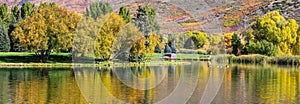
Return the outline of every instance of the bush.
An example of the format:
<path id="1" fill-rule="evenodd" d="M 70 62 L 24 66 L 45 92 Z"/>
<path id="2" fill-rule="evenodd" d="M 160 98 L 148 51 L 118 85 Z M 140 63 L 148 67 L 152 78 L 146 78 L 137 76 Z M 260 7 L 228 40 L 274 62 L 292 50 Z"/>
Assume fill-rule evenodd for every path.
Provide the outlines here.
<path id="1" fill-rule="evenodd" d="M 261 42 L 259 41 L 255 42 L 251 41 L 249 43 L 246 47 L 247 52 L 250 53 L 257 54 L 261 54 L 269 56 L 275 56 L 276 54 L 276 46 L 274 45 L 272 44 L 274 43 L 268 42 L 265 40 L 262 41 Z"/>

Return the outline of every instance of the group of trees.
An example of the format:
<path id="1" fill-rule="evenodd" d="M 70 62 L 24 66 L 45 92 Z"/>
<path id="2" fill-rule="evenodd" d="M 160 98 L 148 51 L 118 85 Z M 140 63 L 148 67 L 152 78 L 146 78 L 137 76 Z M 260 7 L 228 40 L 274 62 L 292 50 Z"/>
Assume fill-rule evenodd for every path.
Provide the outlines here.
<path id="1" fill-rule="evenodd" d="M 42 3 L 37 7 L 33 4 L 29 2 L 25 2 L 20 8 L 16 6 L 9 8 L 5 3 L 0 6 L 0 51 L 9 51 L 22 50 L 34 52 L 39 56 L 42 61 L 48 58 L 51 52 L 59 52 L 63 51 L 68 52 L 72 50 L 75 56 L 82 56 L 87 57 L 94 56 L 99 59 L 108 60 L 117 55 L 126 52 L 134 58 L 143 59 L 147 53 L 152 53 L 158 48 L 162 47 L 158 34 L 159 30 L 159 26 L 156 20 L 156 14 L 154 9 L 147 6 L 139 6 L 136 13 L 131 17 L 130 9 L 123 6 L 119 9 L 119 14 L 113 12 L 113 10 L 110 4 L 106 2 L 92 2 L 84 13 L 83 17 L 75 12 L 68 11 L 66 8 L 60 7 L 53 3 Z M 12 49 L 16 47 L 17 45 L 18 49 Z M 122 43 L 127 41 L 127 43 Z"/>
<path id="2" fill-rule="evenodd" d="M 146 53 L 152 53 L 155 51 L 155 47 L 160 44 L 158 35 L 157 35 L 159 27 L 156 21 L 156 14 L 154 9 L 152 9 L 148 6 L 139 6 L 136 13 L 132 19 L 130 9 L 124 6 L 119 9 L 119 14 L 114 13 L 110 4 L 103 2 L 94 2 L 85 10 L 85 17 L 82 18 L 78 25 L 78 28 L 75 34 L 74 44 L 73 51 L 76 56 L 84 56 L 95 55 L 95 58 L 103 60 L 108 60 L 112 58 L 116 58 L 120 56 L 124 59 L 129 59 L 127 58 L 142 60 L 145 58 Z M 128 55 L 124 58 L 123 54 Z M 94 44 L 90 42 L 95 42 Z"/>
<path id="3" fill-rule="evenodd" d="M 271 56 L 295 55 L 299 55 L 300 50 L 299 48 L 300 44 L 299 33 L 299 26 L 296 21 L 297 20 L 291 19 L 286 20 L 283 16 L 282 17 L 278 11 L 274 11 L 266 14 L 260 18 L 259 18 L 252 24 L 251 25 L 251 29 L 249 29 L 242 33 L 243 34 L 229 33 L 224 35 L 225 42 L 228 49 L 232 48 L 231 52 L 236 55 L 245 54 L 261 54 Z"/>

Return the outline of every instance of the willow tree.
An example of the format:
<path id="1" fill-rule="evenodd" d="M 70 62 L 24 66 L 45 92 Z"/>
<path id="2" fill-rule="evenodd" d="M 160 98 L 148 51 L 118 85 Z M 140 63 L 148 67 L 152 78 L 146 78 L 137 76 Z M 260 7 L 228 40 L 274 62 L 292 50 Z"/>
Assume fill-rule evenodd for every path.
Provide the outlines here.
<path id="1" fill-rule="evenodd" d="M 26 19 L 20 21 L 14 26 L 16 27 L 12 33 L 12 36 L 16 37 L 15 41 L 19 41 L 22 46 L 27 50 L 36 53 L 36 55 L 40 56 L 41 61 L 45 60 L 43 59 L 48 59 L 49 56 L 52 51 L 57 52 L 64 50 L 68 50 L 72 47 L 73 37 L 73 33 L 75 30 L 80 17 L 77 13 L 68 11 L 66 8 L 59 7 L 54 5 L 48 5 L 42 8 L 41 8 L 35 13 L 31 16 L 26 18 Z"/>

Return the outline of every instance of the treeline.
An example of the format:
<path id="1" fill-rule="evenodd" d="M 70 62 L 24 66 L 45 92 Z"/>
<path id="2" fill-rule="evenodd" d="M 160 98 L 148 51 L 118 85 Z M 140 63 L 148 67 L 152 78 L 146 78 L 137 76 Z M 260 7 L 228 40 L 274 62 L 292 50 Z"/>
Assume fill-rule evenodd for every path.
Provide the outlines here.
<path id="1" fill-rule="evenodd" d="M 281 56 L 300 55 L 300 29 L 298 24 L 297 24 L 296 20 L 292 19 L 290 19 L 286 20 L 283 16 L 282 17 L 278 11 L 274 11 L 268 13 L 261 17 L 251 24 L 251 28 L 239 34 L 237 33 L 230 33 L 224 34 L 224 37 L 226 44 L 227 53 L 231 53 L 235 55 L 252 54 L 260 54 L 270 56 Z"/>
<path id="2" fill-rule="evenodd" d="M 31 3 L 29 2 L 23 4 L 20 8 L 16 6 L 10 8 L 5 4 L 0 5 L 0 24 L 1 22 L 0 31 L 0 51 L 4 52 L 15 51 L 25 51 L 34 52 L 40 57 L 41 61 L 47 60 L 51 52 L 73 52 L 74 57 L 86 57 L 95 56 L 95 58 L 102 60 L 109 60 L 118 55 L 127 52 L 126 58 L 132 57 L 140 60 L 144 59 L 147 53 L 153 53 L 155 49 L 160 50 L 160 47 L 163 47 L 159 34 L 159 26 L 156 20 L 156 13 L 154 9 L 146 5 L 138 7 L 137 11 L 132 19 L 129 8 L 122 6 L 120 9 L 118 14 L 113 12 L 113 10 L 110 4 L 105 2 L 92 2 L 83 15 L 70 11 L 65 8 L 57 6 L 55 3 L 41 3 L 38 7 Z"/>
<path id="3" fill-rule="evenodd" d="M 1 52 L 16 51 L 22 51 L 24 50 L 22 46 L 20 46 L 18 41 L 14 41 L 14 37 L 11 34 L 15 27 L 14 25 L 19 21 L 26 19 L 27 16 L 31 16 L 32 14 L 36 12 L 36 8 L 33 4 L 29 3 L 25 3 L 19 8 L 18 6 L 14 6 L 10 8 L 5 4 L 1 4 L 0 7 L 0 50 Z"/>

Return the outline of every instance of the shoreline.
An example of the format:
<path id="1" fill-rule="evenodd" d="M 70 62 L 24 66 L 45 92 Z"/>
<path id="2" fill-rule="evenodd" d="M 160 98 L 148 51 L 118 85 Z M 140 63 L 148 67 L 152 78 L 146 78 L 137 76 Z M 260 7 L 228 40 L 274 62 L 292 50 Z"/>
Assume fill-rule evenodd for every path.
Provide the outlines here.
<path id="1" fill-rule="evenodd" d="M 153 62 L 142 62 L 139 64 L 135 62 L 126 63 L 122 63 L 104 62 L 100 63 L 102 64 L 80 63 L 0 63 L 0 68 L 64 68 L 81 67 L 104 67 L 102 68 L 117 67 L 128 66 L 132 67 L 137 66 L 149 66 L 166 65 L 187 65 L 191 63 L 187 62 L 184 62 L 180 61 L 176 62 L 160 61 L 155 61 Z"/>

